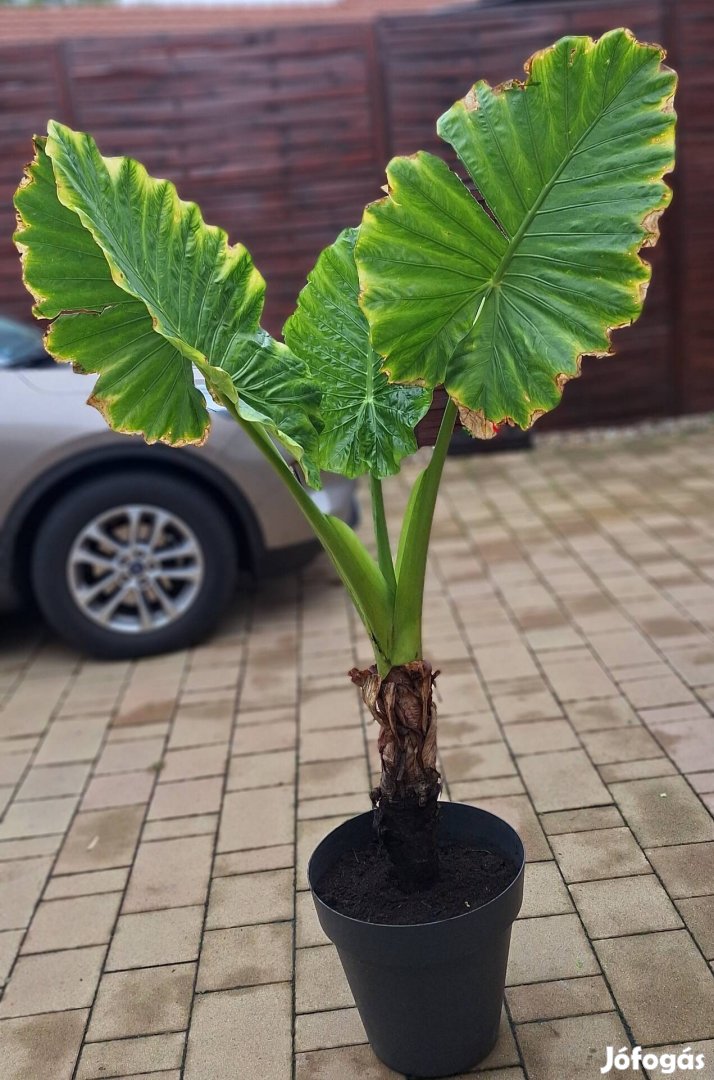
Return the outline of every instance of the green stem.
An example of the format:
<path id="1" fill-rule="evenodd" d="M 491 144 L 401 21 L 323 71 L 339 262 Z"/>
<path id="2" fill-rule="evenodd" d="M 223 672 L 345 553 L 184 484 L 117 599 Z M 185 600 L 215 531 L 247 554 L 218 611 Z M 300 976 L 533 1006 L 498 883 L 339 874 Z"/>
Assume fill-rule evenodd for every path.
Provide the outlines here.
<path id="1" fill-rule="evenodd" d="M 223 399 L 222 403 L 252 441 L 268 460 L 287 486 L 320 539 L 325 516 L 315 504 L 262 426 L 256 423 L 245 421 L 236 408 L 235 404 L 221 395 Z"/>
<path id="2" fill-rule="evenodd" d="M 317 507 L 278 450 L 262 425 L 246 421 L 240 414 L 234 403 L 222 396 L 225 407 L 281 477 L 304 514 L 331 560 L 364 624 L 373 646 L 378 667 L 385 674 L 390 668 L 392 617 L 394 594 L 383 577 L 379 567 L 352 529 L 338 518 L 325 514 Z"/>
<path id="3" fill-rule="evenodd" d="M 374 531 L 377 548 L 378 564 L 388 587 L 394 592 L 396 588 L 396 580 L 387 524 L 386 519 L 383 495 L 382 484 L 380 479 L 370 473 L 370 491 Z"/>
<path id="4" fill-rule="evenodd" d="M 446 405 L 431 460 L 415 482 L 405 514 L 400 537 L 396 571 L 397 587 L 395 599 L 392 650 L 392 665 L 400 665 L 422 658 L 422 641 L 421 636 L 423 599 L 429 543 L 438 490 L 451 438 L 458 413 L 453 401 L 449 398 Z"/>

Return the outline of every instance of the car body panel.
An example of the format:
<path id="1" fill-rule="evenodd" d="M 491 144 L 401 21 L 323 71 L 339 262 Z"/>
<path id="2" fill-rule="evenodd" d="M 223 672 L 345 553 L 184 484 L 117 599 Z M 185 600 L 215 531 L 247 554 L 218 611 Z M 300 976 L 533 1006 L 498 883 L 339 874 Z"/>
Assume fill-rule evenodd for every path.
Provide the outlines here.
<path id="1" fill-rule="evenodd" d="M 216 487 L 231 504 L 249 543 L 251 570 L 258 574 L 291 565 L 289 551 L 306 553 L 316 544 L 312 530 L 277 474 L 227 412 L 211 402 L 212 428 L 205 446 L 177 448 L 146 444 L 140 436 L 121 435 L 111 431 L 98 411 L 86 404 L 96 377 L 76 375 L 69 366 L 52 364 L 0 369 L 0 604 L 6 606 L 17 599 L 17 542 L 30 507 L 38 514 L 38 503 L 90 467 L 145 463 L 148 468 L 158 465 Z M 323 490 L 313 494 L 320 507 L 347 520 L 355 520 L 354 482 L 335 476 L 326 476 Z"/>

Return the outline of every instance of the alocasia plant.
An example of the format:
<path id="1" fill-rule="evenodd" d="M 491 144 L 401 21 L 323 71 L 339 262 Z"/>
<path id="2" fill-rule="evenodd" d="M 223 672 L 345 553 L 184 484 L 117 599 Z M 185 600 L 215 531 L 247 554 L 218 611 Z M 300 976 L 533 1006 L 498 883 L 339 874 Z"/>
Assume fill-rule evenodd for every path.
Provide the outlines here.
<path id="1" fill-rule="evenodd" d="M 481 82 L 439 119 L 438 132 L 455 149 L 484 203 L 440 159 L 425 152 L 390 162 L 388 197 L 368 207 L 359 229 L 345 230 L 320 256 L 279 343 L 259 327 L 265 285 L 244 247 L 233 245 L 167 182 L 153 179 L 132 159 L 103 159 L 92 138 L 51 121 L 16 197 L 19 225 L 16 237 L 36 316 L 51 320 L 46 346 L 52 355 L 98 377 L 91 400 L 115 429 L 176 445 L 202 442 L 210 422 L 195 371 L 279 472 L 309 520 L 350 594 L 374 648 L 375 667 L 350 673 L 380 726 L 381 782 L 373 794 L 379 831 L 403 880 L 427 882 L 438 872 L 435 838 L 439 784 L 432 668 L 422 655 L 421 622 L 429 534 L 441 475 L 456 416 L 476 436 L 489 437 L 503 421 L 526 428 L 559 402 L 564 383 L 578 374 L 582 355 L 610 352 L 610 332 L 639 316 L 651 270 L 637 252 L 657 241 L 657 221 L 672 194 L 662 178 L 674 167 L 674 73 L 662 64 L 663 51 L 616 29 L 595 42 L 586 37 L 567 37 L 527 61 L 527 79 L 493 88 Z M 434 386 L 444 385 L 449 397 L 431 459 L 414 483 L 394 556 L 387 529 L 381 484 L 416 447 L 414 429 L 429 407 Z M 376 557 L 344 522 L 321 513 L 304 486 L 319 487 L 321 470 L 370 478 Z M 300 465 L 305 483 L 291 469 L 284 451 Z"/>

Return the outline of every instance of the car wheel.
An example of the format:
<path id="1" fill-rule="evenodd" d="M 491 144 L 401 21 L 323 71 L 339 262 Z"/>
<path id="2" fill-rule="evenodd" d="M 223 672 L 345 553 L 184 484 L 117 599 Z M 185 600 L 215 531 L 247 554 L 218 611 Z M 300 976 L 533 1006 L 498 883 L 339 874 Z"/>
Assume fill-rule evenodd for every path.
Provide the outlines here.
<path id="1" fill-rule="evenodd" d="M 125 658 L 143 656 L 186 647 L 202 639 L 216 622 L 234 591 L 237 571 L 237 549 L 231 529 L 219 506 L 189 481 L 158 472 L 125 471 L 82 483 L 53 507 L 39 529 L 32 556 L 32 581 L 35 597 L 47 621 L 65 640 L 82 651 L 106 658 Z"/>

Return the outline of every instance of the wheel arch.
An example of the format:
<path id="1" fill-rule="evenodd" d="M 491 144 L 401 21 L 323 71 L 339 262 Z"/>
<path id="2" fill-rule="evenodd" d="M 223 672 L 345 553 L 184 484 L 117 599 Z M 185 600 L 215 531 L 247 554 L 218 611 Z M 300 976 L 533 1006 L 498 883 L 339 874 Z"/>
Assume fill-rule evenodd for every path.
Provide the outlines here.
<path id="1" fill-rule="evenodd" d="M 107 476 L 126 469 L 146 467 L 199 485 L 214 498 L 227 519 L 236 542 L 240 569 L 252 575 L 257 574 L 265 558 L 265 544 L 259 523 L 247 499 L 230 479 L 196 454 L 141 444 L 134 446 L 110 446 L 85 450 L 57 463 L 40 476 L 20 497 L 10 511 L 4 529 L 10 559 L 9 574 L 11 585 L 18 595 L 26 599 L 32 598 L 30 567 L 35 536 L 42 519 L 64 496 L 84 481 Z"/>

